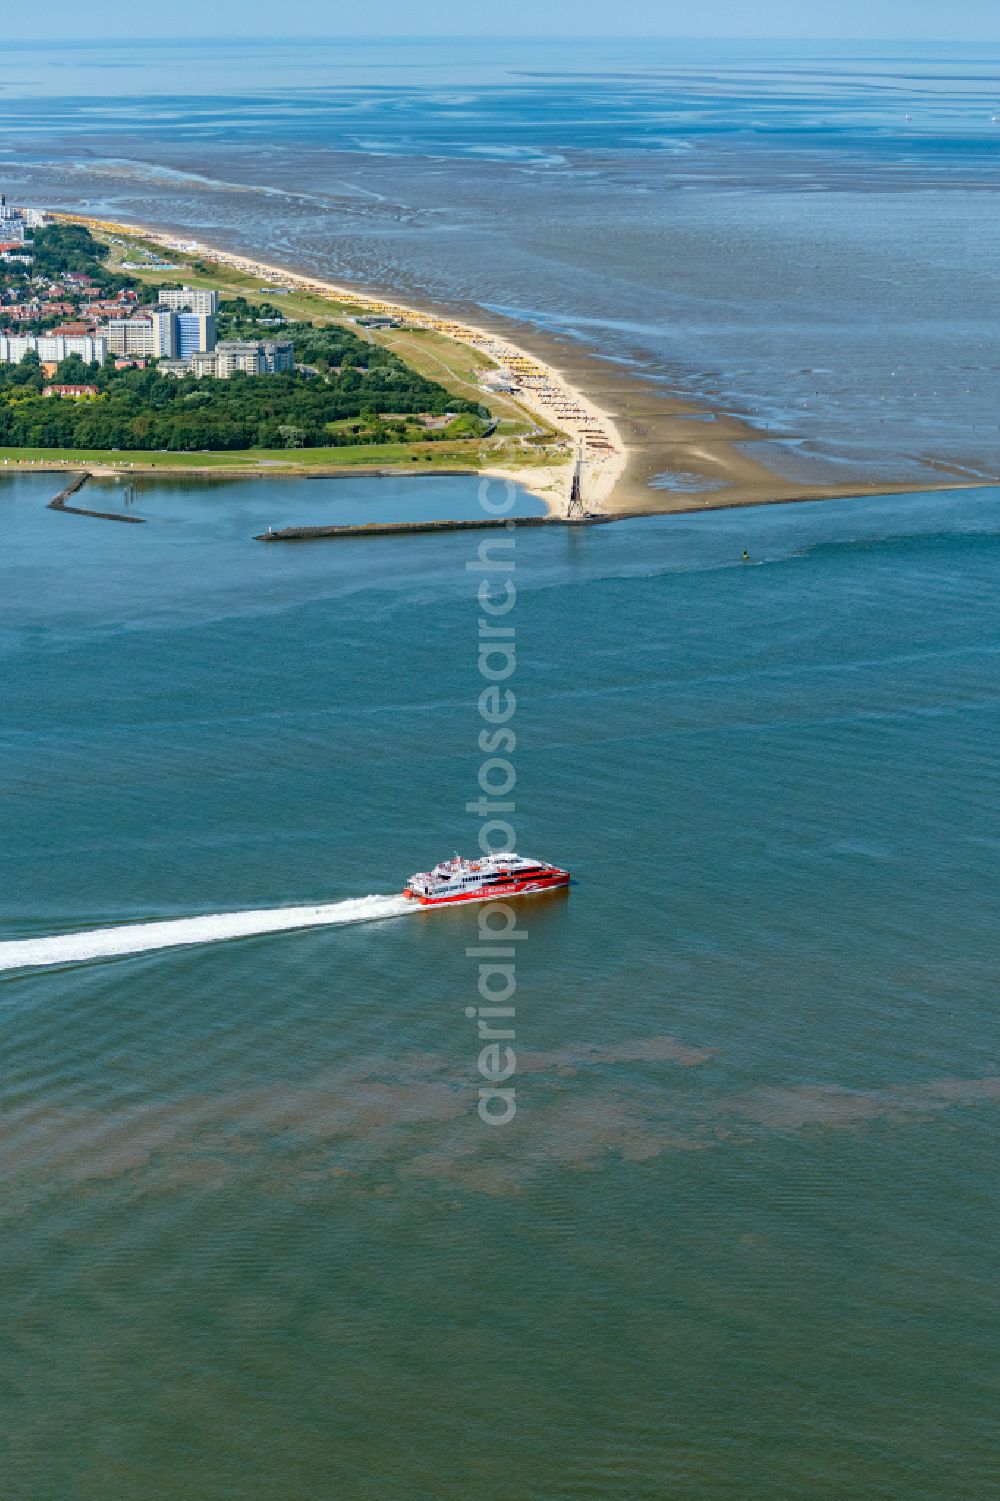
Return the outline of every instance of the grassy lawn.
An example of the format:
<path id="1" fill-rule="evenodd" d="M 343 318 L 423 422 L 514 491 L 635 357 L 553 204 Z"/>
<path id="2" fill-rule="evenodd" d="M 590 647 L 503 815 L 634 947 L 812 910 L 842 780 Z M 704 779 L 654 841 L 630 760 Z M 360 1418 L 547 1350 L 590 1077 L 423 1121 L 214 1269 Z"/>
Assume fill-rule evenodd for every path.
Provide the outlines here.
<path id="1" fill-rule="evenodd" d="M 323 468 L 456 468 L 475 469 L 487 466 L 515 468 L 561 462 L 565 458 L 542 449 L 537 452 L 517 446 L 481 444 L 477 439 L 452 442 L 398 443 L 344 447 L 216 452 L 83 451 L 59 449 L 0 448 L 0 469 L 118 467 L 124 469 L 170 471 L 222 469 L 245 472 L 266 472 L 282 469 L 296 471 Z"/>
<path id="2" fill-rule="evenodd" d="M 538 428 L 539 422 L 513 399 L 498 393 L 486 393 L 478 383 L 483 371 L 494 367 L 493 362 L 476 350 L 430 330 L 397 329 L 376 331 L 374 335 L 378 342 L 391 350 L 416 371 L 464 397 L 480 401 L 495 416 L 510 424 L 510 431 L 524 432 Z"/>
<path id="3" fill-rule="evenodd" d="M 276 296 L 272 288 L 262 293 L 262 282 L 224 264 L 199 263 L 197 255 L 169 251 L 170 260 L 180 269 L 173 271 L 166 271 L 153 267 L 146 269 L 130 269 L 126 274 L 150 286 L 172 285 L 180 281 L 193 287 L 218 288 L 222 293 L 245 297 L 251 303 L 273 302 L 290 319 L 327 323 L 345 321 L 347 305 L 316 293 L 296 291 Z M 130 240 L 125 246 L 110 245 L 109 269 L 119 270 L 123 260 L 133 261 L 140 250 L 147 249 L 161 256 L 168 254 L 162 248 L 140 240 Z"/>

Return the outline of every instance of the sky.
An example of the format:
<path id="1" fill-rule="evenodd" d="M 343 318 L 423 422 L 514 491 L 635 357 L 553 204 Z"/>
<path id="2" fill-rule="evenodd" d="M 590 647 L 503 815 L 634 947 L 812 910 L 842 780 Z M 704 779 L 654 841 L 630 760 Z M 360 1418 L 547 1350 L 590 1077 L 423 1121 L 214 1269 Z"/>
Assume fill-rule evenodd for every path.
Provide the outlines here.
<path id="1" fill-rule="evenodd" d="M 1000 42 L 1000 0 L 862 0 L 612 0 L 504 0 L 502 7 L 470 4 L 468 0 L 354 0 L 168 0 L 157 6 L 122 0 L 43 0 L 42 6 L 5 5 L 3 33 L 10 40 L 82 36 L 107 41 L 136 37 L 255 36 L 442 35 L 571 36 L 591 35 L 761 38 L 902 39 Z"/>

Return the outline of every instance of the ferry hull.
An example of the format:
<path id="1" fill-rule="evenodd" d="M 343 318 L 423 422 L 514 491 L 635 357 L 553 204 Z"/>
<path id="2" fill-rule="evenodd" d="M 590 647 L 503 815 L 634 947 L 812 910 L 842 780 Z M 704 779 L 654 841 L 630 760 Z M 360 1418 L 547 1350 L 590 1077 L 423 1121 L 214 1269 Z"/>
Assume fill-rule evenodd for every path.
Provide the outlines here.
<path id="1" fill-rule="evenodd" d="M 507 883 L 501 886 L 485 886 L 468 891 L 438 896 L 421 894 L 405 887 L 403 896 L 424 905 L 432 906 L 459 903 L 481 902 L 491 900 L 504 900 L 568 886 L 570 882 L 569 871 L 558 871 L 548 875 L 530 878 L 516 883 Z"/>

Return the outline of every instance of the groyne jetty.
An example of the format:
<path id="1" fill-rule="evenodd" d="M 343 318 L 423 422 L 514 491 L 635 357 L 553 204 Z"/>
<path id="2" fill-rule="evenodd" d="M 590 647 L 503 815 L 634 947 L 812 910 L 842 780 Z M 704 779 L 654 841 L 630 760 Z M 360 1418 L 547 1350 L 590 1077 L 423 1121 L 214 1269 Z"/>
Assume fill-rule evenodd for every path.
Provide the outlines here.
<path id="1" fill-rule="evenodd" d="M 80 491 L 92 477 L 88 471 L 78 476 L 48 503 L 48 508 L 74 514 L 109 520 L 140 524 L 144 523 L 144 518 L 121 513 L 109 513 L 75 506 L 68 504 L 69 499 Z"/>
<path id="2" fill-rule="evenodd" d="M 569 518 L 545 515 L 503 519 L 436 520 L 419 522 L 373 523 L 346 525 L 288 527 L 256 535 L 254 539 L 265 542 L 307 541 L 323 538 L 338 538 L 388 536 L 471 530 L 513 529 L 565 526 L 593 525 L 611 521 L 613 517 L 602 515 Z"/>
<path id="3" fill-rule="evenodd" d="M 74 479 L 48 503 L 48 508 L 55 509 L 67 509 L 67 501 L 75 494 L 81 490 L 91 477 L 90 472 L 84 472 L 72 478 Z"/>

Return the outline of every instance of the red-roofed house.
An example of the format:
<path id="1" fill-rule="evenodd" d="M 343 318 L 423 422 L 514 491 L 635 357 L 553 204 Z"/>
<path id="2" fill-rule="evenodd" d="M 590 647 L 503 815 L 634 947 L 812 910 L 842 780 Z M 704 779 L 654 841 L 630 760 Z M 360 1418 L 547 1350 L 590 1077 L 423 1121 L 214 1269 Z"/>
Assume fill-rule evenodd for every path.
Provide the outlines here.
<path id="1" fill-rule="evenodd" d="M 98 388 L 93 385 L 57 384 L 44 386 L 42 393 L 43 397 L 80 400 L 96 398 L 98 394 Z"/>

